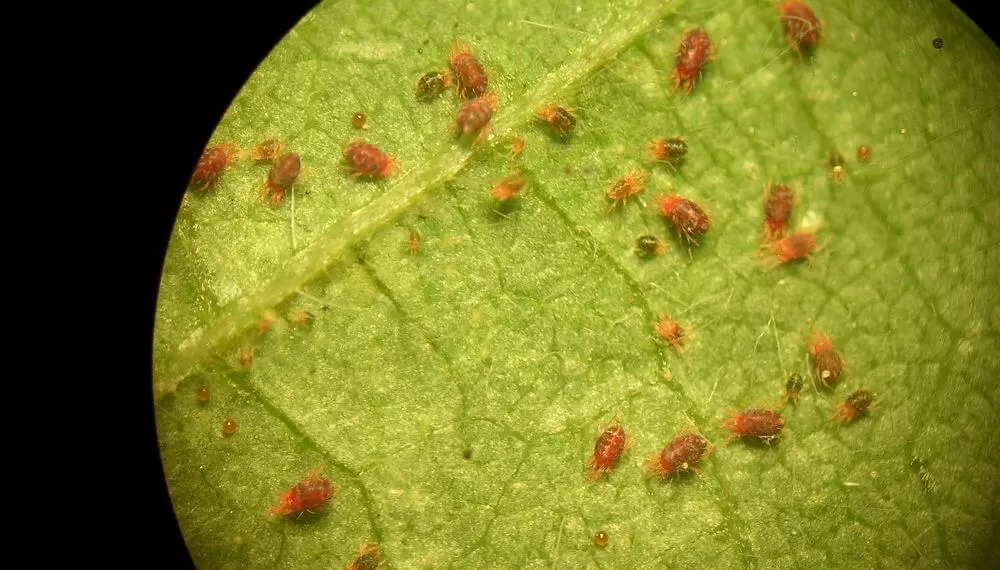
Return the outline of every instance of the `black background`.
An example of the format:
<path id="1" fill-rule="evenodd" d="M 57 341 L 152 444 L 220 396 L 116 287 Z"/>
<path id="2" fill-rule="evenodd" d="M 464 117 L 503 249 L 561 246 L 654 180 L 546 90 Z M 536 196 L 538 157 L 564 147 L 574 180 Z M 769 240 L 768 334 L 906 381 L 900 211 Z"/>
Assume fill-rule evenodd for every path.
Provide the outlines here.
<path id="1" fill-rule="evenodd" d="M 142 288 L 147 328 L 141 333 L 141 368 L 148 377 L 151 358 L 150 338 L 163 259 L 174 221 L 187 181 L 200 154 L 227 107 L 252 72 L 289 30 L 318 2 L 298 0 L 266 3 L 200 2 L 195 4 L 167 3 L 151 18 L 152 29 L 143 29 L 143 36 L 133 48 L 149 54 L 154 64 L 149 67 L 147 100 L 157 105 L 153 126 L 158 135 L 152 144 L 151 161 L 162 175 L 143 191 L 144 205 L 141 242 L 145 247 Z M 149 541 L 147 552 L 160 554 L 154 558 L 161 568 L 193 568 L 180 534 L 165 485 L 154 424 L 150 406 L 139 448 L 144 450 L 141 475 L 142 491 L 149 493 L 146 528 L 138 528 L 141 539 Z M 977 2 L 954 2 L 996 42 L 996 22 L 990 15 L 990 7 Z M 949 49 L 949 38 L 943 37 L 945 49 Z M 143 113 L 144 129 L 149 115 Z M 935 39 L 927 37 L 928 45 Z"/>

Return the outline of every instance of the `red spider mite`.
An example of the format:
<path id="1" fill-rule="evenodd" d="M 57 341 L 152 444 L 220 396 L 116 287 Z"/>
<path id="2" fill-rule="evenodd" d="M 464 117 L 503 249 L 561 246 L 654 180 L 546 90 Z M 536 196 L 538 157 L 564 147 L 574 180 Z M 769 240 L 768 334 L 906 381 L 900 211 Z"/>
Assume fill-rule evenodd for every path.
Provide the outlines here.
<path id="1" fill-rule="evenodd" d="M 656 328 L 657 333 L 662 339 L 670 344 L 675 348 L 683 346 L 686 340 L 686 330 L 671 317 L 668 316 L 661 319 Z"/>
<path id="2" fill-rule="evenodd" d="M 189 185 L 199 192 L 204 192 L 213 188 L 224 171 L 239 155 L 238 149 L 231 143 L 223 143 L 207 148 L 202 154 L 192 175 Z"/>
<path id="3" fill-rule="evenodd" d="M 646 468 L 649 473 L 663 478 L 691 471 L 697 471 L 696 467 L 711 448 L 710 444 L 702 435 L 692 432 L 683 432 L 666 445 L 661 452 L 649 457 L 646 462 Z"/>
<path id="4" fill-rule="evenodd" d="M 723 429 L 734 432 L 727 441 L 732 441 L 736 439 L 756 439 L 768 443 L 780 436 L 785 423 L 783 417 L 776 411 L 765 409 L 750 409 L 743 412 L 734 413 L 723 424 Z"/>
<path id="5" fill-rule="evenodd" d="M 279 205 L 283 200 L 287 192 L 295 182 L 301 169 L 301 160 L 298 154 L 294 153 L 285 153 L 275 160 L 270 171 L 262 193 L 264 197 L 270 196 L 273 205 Z"/>
<path id="6" fill-rule="evenodd" d="M 392 176 L 398 168 L 398 162 L 374 145 L 360 141 L 351 142 L 344 150 L 343 155 L 345 160 L 352 172 L 352 176 L 376 179 L 383 179 Z"/>
<path id="7" fill-rule="evenodd" d="M 809 340 L 809 350 L 814 366 L 815 377 L 825 388 L 832 388 L 843 373 L 846 367 L 844 361 L 828 336 L 820 332 L 813 332 Z"/>
<path id="8" fill-rule="evenodd" d="M 450 53 L 449 64 L 456 82 L 458 93 L 462 98 L 470 99 L 482 96 L 487 91 L 488 81 L 487 75 L 482 65 L 472 54 L 469 48 L 457 42 Z"/>
<path id="9" fill-rule="evenodd" d="M 421 235 L 419 231 L 415 230 L 411 230 L 408 237 L 408 250 L 410 255 L 414 256 L 418 254 L 421 248 Z"/>
<path id="10" fill-rule="evenodd" d="M 271 509 L 270 514 L 274 516 L 300 516 L 305 513 L 315 514 L 322 511 L 328 502 L 337 493 L 337 487 L 328 479 L 321 476 L 322 468 L 316 468 L 309 471 L 304 479 L 283 494 L 277 506 Z"/>
<path id="11" fill-rule="evenodd" d="M 631 196 L 639 194 L 643 191 L 646 177 L 644 172 L 637 171 L 632 171 L 616 181 L 606 192 L 608 199 L 612 200 L 612 209 L 626 202 Z"/>
<path id="12" fill-rule="evenodd" d="M 519 136 L 515 138 L 512 144 L 511 149 L 511 154 L 515 156 L 521 155 L 525 149 L 526 145 L 526 142 L 524 138 Z"/>
<path id="13" fill-rule="evenodd" d="M 658 198 L 659 213 L 673 225 L 678 235 L 690 245 L 699 246 L 698 240 L 710 229 L 710 221 L 707 215 L 699 205 L 692 201 L 677 195 L 671 195 Z"/>
<path id="14" fill-rule="evenodd" d="M 269 139 L 251 148 L 249 152 L 249 156 L 255 163 L 272 162 L 276 160 L 283 154 L 284 146 L 281 142 L 275 139 Z"/>
<path id="15" fill-rule="evenodd" d="M 672 167 L 677 165 L 688 152 L 688 144 L 680 137 L 672 137 L 667 139 L 657 139 L 653 141 L 648 145 L 654 160 L 666 163 Z"/>
<path id="16" fill-rule="evenodd" d="M 874 394 L 866 389 L 858 389 L 847 396 L 846 401 L 838 405 L 836 413 L 832 419 L 846 423 L 850 423 L 860 416 L 867 414 L 874 399 Z"/>
<path id="17" fill-rule="evenodd" d="M 774 256 L 772 262 L 777 265 L 781 265 L 802 260 L 807 260 L 816 250 L 816 239 L 813 233 L 800 231 L 775 242 L 768 246 L 773 252 Z"/>
<path id="18" fill-rule="evenodd" d="M 477 133 L 476 140 L 484 140 L 489 131 L 492 117 L 497 105 L 496 97 L 491 93 L 479 98 L 465 102 L 460 108 L 457 114 L 456 128 L 459 138 L 464 138 Z"/>
<path id="19" fill-rule="evenodd" d="M 577 120 L 575 116 L 571 110 L 561 106 L 552 105 L 536 111 L 536 117 L 547 124 L 557 133 L 561 136 L 565 137 L 572 133 L 575 127 Z"/>
<path id="20" fill-rule="evenodd" d="M 706 31 L 701 28 L 695 28 L 685 34 L 678 48 L 676 59 L 676 64 L 671 76 L 674 80 L 674 85 L 672 91 L 676 91 L 680 86 L 684 86 L 685 95 L 689 94 L 696 84 L 700 76 L 705 63 L 709 60 L 712 44 Z"/>
<path id="21" fill-rule="evenodd" d="M 592 456 L 588 462 L 592 479 L 597 479 L 613 469 L 626 447 L 626 434 L 619 422 L 615 421 L 601 433 L 596 442 Z"/>
<path id="22" fill-rule="evenodd" d="M 516 173 L 502 179 L 494 186 L 490 192 L 490 196 L 494 199 L 500 201 L 506 201 L 518 196 L 527 182 L 523 175 Z"/>
<path id="23" fill-rule="evenodd" d="M 786 231 L 796 200 L 794 193 L 784 184 L 774 184 L 768 183 L 765 189 L 765 209 L 764 238 L 766 242 L 783 237 Z"/>
<path id="24" fill-rule="evenodd" d="M 380 566 L 382 562 L 381 558 L 380 547 L 376 544 L 366 544 L 360 549 L 356 558 L 347 566 L 347 570 L 373 570 Z"/>
<path id="25" fill-rule="evenodd" d="M 804 3 L 798 0 L 787 0 L 779 6 L 780 18 L 784 26 L 788 40 L 792 48 L 802 60 L 804 54 L 812 51 L 817 46 L 821 36 L 821 25 L 812 10 Z"/>

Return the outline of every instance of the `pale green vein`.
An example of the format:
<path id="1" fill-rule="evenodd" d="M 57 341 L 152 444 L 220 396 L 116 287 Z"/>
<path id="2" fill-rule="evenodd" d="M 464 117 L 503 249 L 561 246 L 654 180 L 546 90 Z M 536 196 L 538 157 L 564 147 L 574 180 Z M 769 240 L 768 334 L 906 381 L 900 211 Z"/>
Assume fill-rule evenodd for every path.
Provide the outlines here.
<path id="1" fill-rule="evenodd" d="M 461 171 L 475 154 L 483 152 L 488 145 L 470 148 L 455 146 L 403 175 L 379 197 L 328 228 L 313 242 L 291 257 L 277 272 L 270 281 L 226 307 L 221 318 L 192 333 L 155 373 L 154 393 L 157 400 L 176 389 L 179 383 L 257 322 L 263 312 L 285 301 L 304 285 L 345 259 L 350 247 L 392 221 L 413 205 L 426 198 L 428 194 Z M 635 11 L 631 19 L 593 44 L 582 44 L 572 60 L 550 74 L 530 93 L 499 110 L 493 122 L 494 132 L 502 134 L 532 119 L 535 109 L 556 100 L 612 60 L 624 49 L 683 4 L 683 0 L 653 0 Z"/>

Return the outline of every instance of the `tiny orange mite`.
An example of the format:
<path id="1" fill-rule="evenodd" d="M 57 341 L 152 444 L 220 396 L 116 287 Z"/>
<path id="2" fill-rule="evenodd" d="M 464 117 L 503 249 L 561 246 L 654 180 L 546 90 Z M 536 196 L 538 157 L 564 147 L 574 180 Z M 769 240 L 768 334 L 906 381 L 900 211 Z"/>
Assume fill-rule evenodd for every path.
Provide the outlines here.
<path id="1" fill-rule="evenodd" d="M 252 365 L 254 353 L 252 348 L 248 347 L 243 347 L 238 350 L 238 362 L 241 368 L 248 368 Z"/>
<path id="2" fill-rule="evenodd" d="M 376 544 L 365 544 L 359 551 L 357 557 L 345 568 L 348 570 L 373 570 L 379 567 L 382 562 L 381 558 L 380 547 Z"/>
<path id="3" fill-rule="evenodd" d="M 765 409 L 750 409 L 743 412 L 733 413 L 723 424 L 722 428 L 733 432 L 727 441 L 732 441 L 736 439 L 743 439 L 758 440 L 768 444 L 780 436 L 785 423 L 783 417 L 776 411 Z"/>
<path id="4" fill-rule="evenodd" d="M 813 332 L 809 341 L 809 350 L 814 366 L 815 377 L 823 387 L 832 388 L 844 372 L 846 367 L 844 361 L 828 336 L 820 332 Z"/>
<path id="5" fill-rule="evenodd" d="M 301 169 L 301 160 L 298 154 L 294 153 L 284 153 L 274 162 L 270 171 L 262 193 L 265 197 L 270 196 L 273 205 L 278 205 L 282 203 L 286 194 L 298 177 Z"/>
<path id="6" fill-rule="evenodd" d="M 365 129 L 366 127 L 367 118 L 365 114 L 358 112 L 353 115 L 351 121 L 353 127 L 357 129 Z"/>
<path id="7" fill-rule="evenodd" d="M 686 340 L 686 331 L 680 324 L 671 317 L 669 316 L 661 318 L 656 328 L 657 334 L 665 341 L 669 343 L 672 347 L 677 348 L 683 346 Z"/>
<path id="8" fill-rule="evenodd" d="M 203 152 L 192 175 L 189 186 L 200 192 L 204 192 L 213 188 L 223 173 L 239 155 L 238 149 L 232 143 L 223 143 L 208 148 Z"/>
<path id="9" fill-rule="evenodd" d="M 676 56 L 676 64 L 671 76 L 674 81 L 673 92 L 683 85 L 685 95 L 689 94 L 698 82 L 704 66 L 709 59 L 712 45 L 707 32 L 701 28 L 696 28 L 686 33 L 679 45 Z"/>
<path id="10" fill-rule="evenodd" d="M 798 54 L 800 59 L 805 55 L 811 53 L 817 46 L 821 37 L 821 24 L 813 12 L 805 3 L 798 0 L 787 0 L 779 6 L 781 22 L 784 26 L 787 38 L 792 49 Z"/>
<path id="11" fill-rule="evenodd" d="M 870 160 L 872 152 L 870 147 L 866 145 L 862 145 L 856 150 L 857 158 L 859 162 L 867 162 Z"/>
<path id="12" fill-rule="evenodd" d="M 561 137 L 567 137 L 572 133 L 576 126 L 577 120 L 574 114 L 571 110 L 561 106 L 553 105 L 539 110 L 535 113 L 537 118 L 551 127 L 552 130 Z"/>
<path id="13" fill-rule="evenodd" d="M 198 389 L 197 393 L 197 397 L 199 402 L 204 403 L 209 401 L 210 397 L 210 392 L 209 387 L 203 386 Z"/>
<path id="14" fill-rule="evenodd" d="M 303 310 L 299 310 L 290 315 L 289 319 L 293 326 L 300 327 L 307 327 L 314 321 L 315 317 L 311 312 Z"/>
<path id="15" fill-rule="evenodd" d="M 592 479 L 597 479 L 613 469 L 626 447 L 626 433 L 621 425 L 616 420 L 604 430 L 596 441 L 592 455 L 588 462 Z"/>
<path id="16" fill-rule="evenodd" d="M 314 468 L 308 472 L 305 478 L 282 495 L 277 505 L 269 511 L 272 516 L 282 517 L 295 516 L 296 518 L 306 513 L 313 514 L 322 512 L 331 498 L 336 494 L 337 488 L 331 481 L 321 475 L 322 468 Z"/>
<path id="17" fill-rule="evenodd" d="M 408 241 L 408 250 L 410 255 L 414 256 L 418 254 L 421 248 L 421 235 L 419 231 L 415 230 L 411 230 L 409 234 Z"/>
<path id="18" fill-rule="evenodd" d="M 222 432 L 223 436 L 227 437 L 231 436 L 235 434 L 237 430 L 237 422 L 232 419 L 228 419 L 223 422 Z"/>
<path id="19" fill-rule="evenodd" d="M 699 240 L 710 228 L 710 221 L 706 213 L 697 203 L 677 195 L 658 197 L 658 207 L 661 215 L 674 226 L 679 238 L 694 246 L 699 246 Z"/>
<path id="20" fill-rule="evenodd" d="M 459 138 L 463 139 L 476 134 L 475 140 L 483 140 L 488 134 L 492 117 L 497 105 L 496 97 L 491 93 L 482 97 L 465 102 L 458 111 L 457 115 L 456 128 Z"/>
<path id="21" fill-rule="evenodd" d="M 800 231 L 775 242 L 769 245 L 774 254 L 773 262 L 778 265 L 804 260 L 808 260 L 811 255 L 816 251 L 816 239 L 813 233 Z"/>
<path id="22" fill-rule="evenodd" d="M 270 139 L 252 147 L 249 153 L 250 159 L 257 163 L 268 162 L 272 162 L 276 160 L 283 154 L 284 146 L 278 139 Z"/>
<path id="23" fill-rule="evenodd" d="M 606 192 L 608 199 L 612 200 L 612 209 L 625 203 L 630 197 L 638 194 L 643 191 L 646 177 L 644 172 L 637 171 L 632 171 L 616 181 Z"/>
<path id="24" fill-rule="evenodd" d="M 609 534 L 605 531 L 601 530 L 596 532 L 593 539 L 596 547 L 603 549 L 608 545 L 609 541 Z"/>
<path id="25" fill-rule="evenodd" d="M 846 400 L 837 406 L 837 411 L 832 419 L 846 423 L 850 423 L 859 417 L 867 414 L 874 399 L 874 394 L 866 389 L 858 389 L 847 396 Z"/>
<path id="26" fill-rule="evenodd" d="M 456 43 L 451 52 L 449 59 L 449 64 L 455 79 L 458 93 L 462 98 L 471 99 L 479 97 L 486 93 L 488 85 L 488 77 L 482 65 L 467 46 Z"/>
<path id="27" fill-rule="evenodd" d="M 774 184 L 768 183 L 765 188 L 765 207 L 764 240 L 769 241 L 783 237 L 787 229 L 796 200 L 794 193 L 784 184 Z"/>
<path id="28" fill-rule="evenodd" d="M 664 447 L 661 452 L 649 457 L 646 462 L 646 469 L 650 474 L 665 478 L 690 471 L 698 472 L 696 467 L 710 449 L 710 444 L 702 435 L 692 432 L 683 432 Z"/>
<path id="29" fill-rule="evenodd" d="M 523 152 L 525 150 L 526 144 L 524 137 L 519 136 L 514 139 L 511 148 L 511 154 L 515 156 L 520 156 Z"/>
<path id="30" fill-rule="evenodd" d="M 376 146 L 362 141 L 356 141 L 351 143 L 344 149 L 343 154 L 345 160 L 352 172 L 352 176 L 376 179 L 383 179 L 392 176 L 398 168 L 398 162 Z"/>
<path id="31" fill-rule="evenodd" d="M 518 196 L 527 182 L 524 176 L 519 173 L 515 173 L 504 178 L 495 185 L 490 192 L 490 196 L 497 201 L 506 201 Z"/>

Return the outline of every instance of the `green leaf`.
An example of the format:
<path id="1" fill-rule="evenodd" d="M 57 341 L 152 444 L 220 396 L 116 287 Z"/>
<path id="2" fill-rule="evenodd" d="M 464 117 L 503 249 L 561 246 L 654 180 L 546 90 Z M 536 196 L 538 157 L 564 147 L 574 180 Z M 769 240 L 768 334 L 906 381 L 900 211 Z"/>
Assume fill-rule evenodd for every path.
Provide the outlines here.
<path id="1" fill-rule="evenodd" d="M 488 2 L 345 1 L 324 3 L 295 27 L 249 80 L 212 138 L 244 148 L 277 136 L 302 157 L 304 171 L 285 204 L 272 209 L 257 196 L 269 169 L 242 160 L 227 170 L 213 192 L 186 196 L 166 259 L 155 336 L 156 410 L 163 460 L 179 522 L 199 568 L 343 568 L 365 543 L 379 543 L 389 568 L 981 567 L 998 564 L 1000 313 L 1000 201 L 994 185 L 1000 176 L 1000 59 L 997 48 L 951 4 L 938 1 L 812 3 L 824 30 L 813 60 L 802 62 L 789 48 L 772 5 L 756 2 Z M 786 407 L 784 438 L 769 448 L 726 443 L 721 424 L 729 410 L 777 404 L 789 372 L 812 376 L 805 338 L 813 328 L 829 334 L 850 368 L 833 392 L 806 388 L 798 405 Z M 457 38 L 470 45 L 487 69 L 500 103 L 489 142 L 469 148 L 448 136 L 459 103 L 452 92 L 423 104 L 412 93 L 419 76 L 443 67 Z M 763 186 L 771 179 L 801 186 L 796 222 L 821 223 L 820 250 L 808 264 L 772 268 L 759 261 Z M 717 446 L 696 475 L 666 484 L 644 476 L 643 461 L 689 425 L 698 428 Z M 284 491 L 320 464 L 339 489 L 326 514 L 307 520 L 271 519 L 267 513 Z M 706 206 L 713 224 L 698 250 L 682 248 L 655 211 L 655 196 L 677 192 Z M 674 55 L 682 32 L 703 25 L 718 49 L 691 95 L 671 94 Z M 360 137 L 400 160 L 400 176 L 371 184 L 351 179 L 340 164 L 343 146 Z M 617 416 L 632 441 L 615 470 L 599 483 L 588 482 L 585 466 L 600 430 Z M 556 141 L 532 114 L 546 103 L 572 106 L 580 121 L 570 141 Z M 872 413 L 847 427 L 830 420 L 837 404 L 859 386 L 878 394 Z M 605 190 L 631 168 L 647 171 L 646 191 L 611 213 Z M 649 140 L 683 135 L 691 150 L 676 172 L 647 158 Z M 519 169 L 529 182 L 515 206 L 499 212 L 487 193 L 493 183 Z M 690 331 L 685 347 L 671 351 L 654 334 L 660 314 L 671 314 Z M 666 238 L 670 251 L 650 261 L 634 255 L 634 240 L 645 232 Z M 835 148 L 847 156 L 845 181 L 831 181 L 825 161 Z M 349 120 L 359 110 L 369 117 L 366 131 L 355 131 Z M 406 251 L 411 230 L 423 236 L 418 255 Z M 519 159 L 508 152 L 515 135 L 528 143 Z M 854 159 L 861 143 L 874 149 L 870 163 Z M 606 550 L 592 545 L 598 529 L 611 535 Z M 299 327 L 290 316 L 305 309 L 316 317 Z M 239 423 L 232 437 L 220 432 L 227 417 Z M 267 333 L 257 327 L 266 314 L 275 318 Z M 195 397 L 202 385 L 212 392 L 207 404 Z"/>

